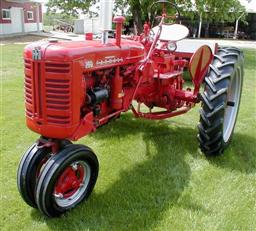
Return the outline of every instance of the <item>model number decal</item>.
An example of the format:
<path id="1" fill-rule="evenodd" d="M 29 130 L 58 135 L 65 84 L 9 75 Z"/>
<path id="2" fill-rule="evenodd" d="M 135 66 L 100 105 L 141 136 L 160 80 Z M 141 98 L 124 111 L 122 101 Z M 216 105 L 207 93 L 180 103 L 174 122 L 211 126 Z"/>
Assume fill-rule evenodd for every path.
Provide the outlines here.
<path id="1" fill-rule="evenodd" d="M 91 60 L 89 60 L 85 62 L 85 68 L 90 69 L 88 68 L 93 68 L 94 64 L 93 66 L 93 61 Z"/>
<path id="2" fill-rule="evenodd" d="M 97 60 L 96 62 L 96 66 L 106 65 L 109 64 L 113 64 L 123 62 L 123 58 L 110 58 L 109 60 L 107 56 L 104 60 Z"/>
<path id="3" fill-rule="evenodd" d="M 108 56 L 110 57 L 105 57 L 105 58 L 101 60 L 97 60 L 95 64 L 97 66 L 102 66 L 110 64 L 114 64 L 119 63 L 124 61 L 124 59 L 123 58 L 119 58 L 112 56 Z M 92 60 L 87 60 L 85 63 L 85 68 L 88 69 L 93 68 L 94 66 L 94 64 Z"/>

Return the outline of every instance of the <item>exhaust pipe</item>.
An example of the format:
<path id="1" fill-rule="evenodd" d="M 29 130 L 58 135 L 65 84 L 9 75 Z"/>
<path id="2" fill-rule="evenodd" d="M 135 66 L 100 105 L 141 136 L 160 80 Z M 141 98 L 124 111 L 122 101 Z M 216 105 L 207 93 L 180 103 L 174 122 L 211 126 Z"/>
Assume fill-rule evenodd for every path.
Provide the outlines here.
<path id="1" fill-rule="evenodd" d="M 112 16 L 113 4 L 113 0 L 100 0 L 100 24 L 102 31 L 102 42 L 103 44 L 107 44 L 108 42 L 108 31 L 112 30 Z"/>

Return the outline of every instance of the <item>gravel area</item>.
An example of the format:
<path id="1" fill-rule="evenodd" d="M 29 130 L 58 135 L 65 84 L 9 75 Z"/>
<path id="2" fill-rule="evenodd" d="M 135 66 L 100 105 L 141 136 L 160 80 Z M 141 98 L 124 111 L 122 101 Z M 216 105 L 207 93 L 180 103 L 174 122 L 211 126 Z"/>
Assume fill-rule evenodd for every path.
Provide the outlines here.
<path id="1" fill-rule="evenodd" d="M 235 40 L 219 39 L 197 39 L 195 40 L 208 41 L 213 41 L 217 43 L 221 46 L 232 46 L 241 48 L 256 49 L 256 41 L 248 40 Z"/>
<path id="2" fill-rule="evenodd" d="M 31 35 L 27 35 L 23 36 L 19 36 L 4 38 L 0 38 L 0 43 L 1 45 L 12 44 L 26 44 L 34 41 L 43 40 L 47 39 L 47 38 L 43 36 Z"/>
<path id="3" fill-rule="evenodd" d="M 84 35 L 80 35 L 56 32 L 51 31 L 51 33 L 40 33 L 37 35 L 32 35 L 18 36 L 6 38 L 0 38 L 0 45 L 11 44 L 26 44 L 35 41 L 42 40 L 46 40 L 50 37 L 57 38 L 61 40 L 68 40 L 79 41 L 84 40 Z M 233 46 L 237 47 L 242 48 L 256 49 L 256 41 L 239 40 L 235 40 L 215 39 L 186 39 L 190 41 L 196 41 L 196 43 L 204 43 L 202 42 L 209 43 L 213 43 L 211 42 L 217 43 L 221 46 Z"/>

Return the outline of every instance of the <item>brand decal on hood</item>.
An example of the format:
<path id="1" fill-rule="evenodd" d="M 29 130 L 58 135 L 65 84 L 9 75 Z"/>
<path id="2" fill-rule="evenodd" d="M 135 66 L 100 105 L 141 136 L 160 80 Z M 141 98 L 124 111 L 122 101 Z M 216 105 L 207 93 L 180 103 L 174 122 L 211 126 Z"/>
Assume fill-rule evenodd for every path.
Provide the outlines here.
<path id="1" fill-rule="evenodd" d="M 41 47 L 35 47 L 32 51 L 32 59 L 35 60 L 41 60 L 42 56 L 42 54 Z"/>

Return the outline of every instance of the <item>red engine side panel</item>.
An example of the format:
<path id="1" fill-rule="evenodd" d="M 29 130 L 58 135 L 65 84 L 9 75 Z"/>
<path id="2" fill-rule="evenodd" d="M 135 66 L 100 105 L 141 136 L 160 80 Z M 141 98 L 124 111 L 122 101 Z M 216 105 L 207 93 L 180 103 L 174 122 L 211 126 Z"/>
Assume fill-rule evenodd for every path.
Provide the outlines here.
<path id="1" fill-rule="evenodd" d="M 83 73 L 105 68 L 134 63 L 144 58 L 144 48 L 140 43 L 132 41 L 127 41 L 123 42 L 121 48 L 115 45 L 113 40 L 111 44 L 104 45 L 99 41 L 69 42 L 64 42 L 50 43 L 48 42 L 34 43 L 27 46 L 24 51 L 25 79 L 25 101 L 27 126 L 32 130 L 42 135 L 47 137 L 63 139 L 66 138 L 72 138 L 84 121 L 81 115 L 81 107 L 83 103 L 86 92 L 83 80 Z M 41 56 L 35 58 L 33 52 L 38 49 Z M 94 130 L 94 126 L 90 126 L 90 131 Z M 90 116 L 90 120 L 94 119 Z M 93 121 L 89 121 L 91 125 Z"/>

